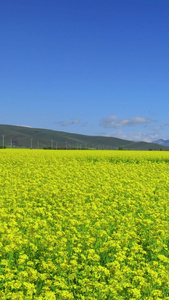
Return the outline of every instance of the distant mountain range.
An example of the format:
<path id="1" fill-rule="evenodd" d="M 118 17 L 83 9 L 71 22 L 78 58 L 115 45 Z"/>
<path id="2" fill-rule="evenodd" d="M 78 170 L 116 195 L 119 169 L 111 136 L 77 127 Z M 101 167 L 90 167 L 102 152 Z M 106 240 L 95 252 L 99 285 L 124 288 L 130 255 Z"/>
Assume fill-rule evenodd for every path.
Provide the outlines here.
<path id="1" fill-rule="evenodd" d="M 154 143 L 164 146 L 169 146 L 169 140 L 160 139 L 153 142 Z"/>
<path id="2" fill-rule="evenodd" d="M 115 150 L 119 149 L 130 150 L 165 150 L 169 151 L 169 140 L 168 143 L 168 147 L 164 146 L 156 142 L 157 143 L 136 142 L 110 137 L 96 136 L 92 136 L 77 134 L 70 133 L 45 129 L 33 128 L 21 126 L 5 125 L 0 125 L 0 147 L 19 148 L 41 148 L 64 149 L 88 149 Z"/>

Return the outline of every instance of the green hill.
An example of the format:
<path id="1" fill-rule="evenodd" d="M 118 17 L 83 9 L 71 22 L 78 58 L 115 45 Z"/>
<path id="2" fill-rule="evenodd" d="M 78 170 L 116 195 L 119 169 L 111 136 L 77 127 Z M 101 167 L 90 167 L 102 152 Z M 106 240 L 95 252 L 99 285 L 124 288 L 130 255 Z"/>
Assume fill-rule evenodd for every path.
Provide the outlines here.
<path id="1" fill-rule="evenodd" d="M 83 135 L 45 129 L 33 128 L 26 127 L 22 126 L 4 125 L 0 125 L 0 147 L 3 147 L 3 144 L 5 147 L 30 148 L 39 148 L 76 149 L 86 149 L 90 148 L 99 149 L 111 149 L 113 150 L 118 149 L 141 150 L 169 150 L 169 147 L 167 147 L 152 143 L 140 142 L 135 142 L 112 137 L 94 136 Z"/>

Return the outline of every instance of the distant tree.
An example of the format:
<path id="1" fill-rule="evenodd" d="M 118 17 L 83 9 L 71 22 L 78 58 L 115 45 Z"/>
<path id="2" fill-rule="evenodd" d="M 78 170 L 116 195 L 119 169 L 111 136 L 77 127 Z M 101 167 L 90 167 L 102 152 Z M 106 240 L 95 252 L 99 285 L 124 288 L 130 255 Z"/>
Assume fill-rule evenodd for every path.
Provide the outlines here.
<path id="1" fill-rule="evenodd" d="M 117 149 L 120 150 L 124 150 L 122 146 L 121 146 Z"/>

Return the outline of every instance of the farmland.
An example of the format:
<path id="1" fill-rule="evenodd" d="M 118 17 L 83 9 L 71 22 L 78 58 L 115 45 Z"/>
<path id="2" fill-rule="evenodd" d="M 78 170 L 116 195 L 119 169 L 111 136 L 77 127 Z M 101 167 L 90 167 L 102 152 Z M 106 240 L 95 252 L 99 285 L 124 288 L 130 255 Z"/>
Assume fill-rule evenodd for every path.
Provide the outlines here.
<path id="1" fill-rule="evenodd" d="M 161 151 L 157 152 L 131 151 L 57 151 L 6 149 L 0 151 L 0 295 L 0 299 L 27 300 L 35 299 L 62 300 L 72 299 L 91 300 L 139 300 L 169 299 L 169 153 Z"/>

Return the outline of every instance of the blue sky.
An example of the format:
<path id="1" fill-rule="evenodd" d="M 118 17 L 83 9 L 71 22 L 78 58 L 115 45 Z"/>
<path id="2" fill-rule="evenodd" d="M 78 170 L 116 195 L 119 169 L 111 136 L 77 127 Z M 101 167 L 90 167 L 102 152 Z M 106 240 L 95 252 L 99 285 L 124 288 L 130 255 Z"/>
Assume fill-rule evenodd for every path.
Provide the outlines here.
<path id="1" fill-rule="evenodd" d="M 0 7 L 0 124 L 21 125 L 83 134 L 94 135 L 112 136 L 132 140 L 152 141 L 161 138 L 169 139 L 169 0 L 163 0 L 25 0 L 1 0 Z"/>

